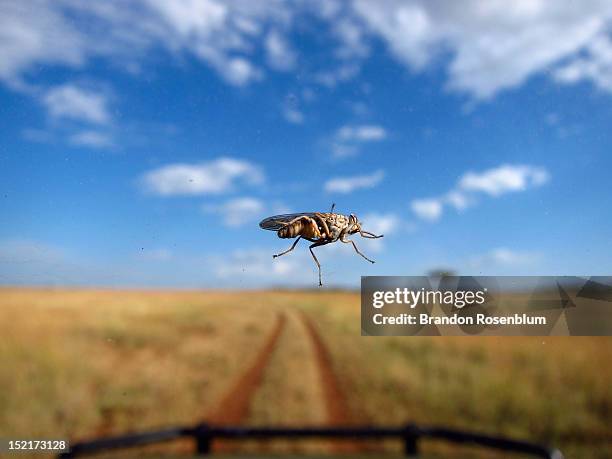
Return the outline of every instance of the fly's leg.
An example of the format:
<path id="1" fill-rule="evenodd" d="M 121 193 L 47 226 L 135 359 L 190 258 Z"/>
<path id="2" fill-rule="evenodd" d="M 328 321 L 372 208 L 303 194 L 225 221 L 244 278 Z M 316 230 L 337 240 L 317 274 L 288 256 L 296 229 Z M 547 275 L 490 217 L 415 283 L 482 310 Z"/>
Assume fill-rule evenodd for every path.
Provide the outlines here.
<path id="1" fill-rule="evenodd" d="M 328 238 L 332 236 L 329 230 L 328 226 L 323 215 L 319 213 L 315 213 L 315 219 L 318 219 L 318 221 L 322 228 L 324 232 L 325 233 L 321 236 L 324 238 Z"/>
<path id="2" fill-rule="evenodd" d="M 289 249 L 281 253 L 273 255 L 273 258 L 276 258 L 286 254 L 290 252 L 294 249 L 301 238 L 301 236 L 299 236 L 294 242 Z"/>
<path id="3" fill-rule="evenodd" d="M 322 239 L 326 239 L 326 234 L 322 234 L 318 224 L 319 222 L 319 221 L 316 216 L 316 215 L 312 217 L 308 216 L 303 216 L 303 221 L 305 225 L 312 225 L 313 231 L 314 229 L 312 236 L 316 237 L 318 239 L 316 240 Z M 303 230 L 302 233 L 305 237 L 304 231 Z"/>
<path id="4" fill-rule="evenodd" d="M 360 230 L 362 231 L 359 232 L 362 237 L 367 238 L 374 239 L 381 238 L 385 235 L 374 235 L 374 234 L 367 231 Z"/>
<path id="5" fill-rule="evenodd" d="M 351 243 L 353 246 L 356 252 L 365 259 L 373 264 L 376 262 L 370 259 L 362 253 L 359 250 L 356 245 L 354 241 L 350 240 L 345 240 L 341 239 L 341 242 L 346 243 Z"/>
<path id="6" fill-rule="evenodd" d="M 333 213 L 335 207 L 335 203 L 332 203 L 331 210 L 330 208 L 330 213 Z"/>
<path id="7" fill-rule="evenodd" d="M 317 258 L 312 249 L 319 246 L 325 245 L 329 243 L 329 241 L 317 241 L 309 246 L 309 249 L 312 256 L 318 268 L 319 284 L 319 286 L 322 286 L 321 266 Z"/>

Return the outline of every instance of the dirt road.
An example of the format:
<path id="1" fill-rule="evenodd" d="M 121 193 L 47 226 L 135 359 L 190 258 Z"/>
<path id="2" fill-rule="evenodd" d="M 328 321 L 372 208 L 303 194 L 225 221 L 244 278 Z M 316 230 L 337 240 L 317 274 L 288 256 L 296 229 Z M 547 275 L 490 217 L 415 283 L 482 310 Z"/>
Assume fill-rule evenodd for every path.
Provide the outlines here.
<path id="1" fill-rule="evenodd" d="M 308 316 L 291 311 L 279 314 L 276 324 L 266 339 L 253 362 L 249 363 L 243 373 L 232 383 L 214 410 L 206 418 L 207 422 L 218 425 L 246 425 L 250 424 L 285 425 L 327 425 L 332 426 L 353 424 L 357 421 L 351 411 L 341 386 L 334 372 L 331 356 L 313 321 Z M 363 442 L 344 440 L 326 443 L 326 448 L 336 452 L 361 452 L 367 449 Z M 281 450 L 298 452 L 303 450 L 302 446 L 281 442 L 258 442 L 257 446 L 251 442 L 247 445 L 249 450 L 255 449 L 263 451 L 281 445 Z M 214 450 L 226 452 L 244 448 L 226 441 L 216 441 Z M 273 413 L 268 409 L 271 404 L 277 408 Z M 286 407 L 283 413 L 279 413 L 278 406 Z"/>

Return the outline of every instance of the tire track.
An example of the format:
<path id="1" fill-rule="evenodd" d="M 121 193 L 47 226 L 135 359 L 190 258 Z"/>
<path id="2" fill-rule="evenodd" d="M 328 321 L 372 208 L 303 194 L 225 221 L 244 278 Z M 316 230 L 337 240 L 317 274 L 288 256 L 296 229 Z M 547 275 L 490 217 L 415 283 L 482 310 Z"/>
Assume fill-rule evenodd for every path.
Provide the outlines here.
<path id="1" fill-rule="evenodd" d="M 310 337 L 298 313 L 292 308 L 286 308 L 287 321 L 265 373 L 263 382 L 252 401 L 248 424 L 257 427 L 304 427 L 326 425 L 327 416 L 323 390 L 320 384 L 319 371 Z M 267 457 L 277 454 L 296 456 L 298 455 L 319 456 L 329 453 L 329 442 L 321 439 L 304 439 L 271 438 L 246 441 L 241 452 L 262 454 Z"/>
<path id="2" fill-rule="evenodd" d="M 284 329 L 286 322 L 285 314 L 279 313 L 276 324 L 266 341 L 253 362 L 228 390 L 215 409 L 206 418 L 206 422 L 216 425 L 241 425 L 249 418 L 252 398 L 262 382 L 267 367 L 278 341 Z M 215 441 L 214 450 L 219 451 L 226 451 L 230 450 L 228 442 Z"/>
<path id="3" fill-rule="evenodd" d="M 355 423 L 356 418 L 352 413 L 340 383 L 333 369 L 331 354 L 326 346 L 313 322 L 303 311 L 300 315 L 303 323 L 309 335 L 313 346 L 315 358 L 319 369 L 320 381 L 324 396 L 328 422 L 329 426 L 350 425 Z M 368 445 L 362 441 L 348 440 L 340 440 L 331 444 L 333 451 L 340 453 L 349 453 L 366 452 L 371 450 Z"/>

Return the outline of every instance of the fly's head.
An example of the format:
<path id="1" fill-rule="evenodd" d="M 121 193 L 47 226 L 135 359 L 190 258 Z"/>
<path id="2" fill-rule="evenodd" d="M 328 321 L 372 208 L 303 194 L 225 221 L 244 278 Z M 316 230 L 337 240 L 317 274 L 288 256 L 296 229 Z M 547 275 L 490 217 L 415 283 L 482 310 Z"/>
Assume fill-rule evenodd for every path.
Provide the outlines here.
<path id="1" fill-rule="evenodd" d="M 355 234 L 359 232 L 361 232 L 361 224 L 358 220 L 357 216 L 354 214 L 350 214 L 348 224 L 347 230 L 348 234 Z"/>

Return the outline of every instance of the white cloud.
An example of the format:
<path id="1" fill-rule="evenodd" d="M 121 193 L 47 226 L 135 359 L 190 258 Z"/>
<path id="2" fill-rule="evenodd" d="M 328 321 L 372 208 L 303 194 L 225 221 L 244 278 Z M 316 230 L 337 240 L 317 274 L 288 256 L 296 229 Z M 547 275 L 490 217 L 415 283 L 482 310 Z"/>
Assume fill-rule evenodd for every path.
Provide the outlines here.
<path id="1" fill-rule="evenodd" d="M 435 25 L 426 8 L 416 2 L 385 1 L 374 4 L 368 1 L 356 1 L 354 5 L 357 15 L 361 17 L 371 31 L 385 40 L 395 56 L 418 69 L 423 67 L 427 62 L 430 56 L 430 48 L 434 39 L 433 33 Z"/>
<path id="2" fill-rule="evenodd" d="M 490 254 L 493 260 L 498 263 L 506 265 L 529 264 L 535 261 L 539 258 L 538 254 L 530 252 L 520 251 L 515 251 L 505 248 L 498 248 L 493 250 Z"/>
<path id="3" fill-rule="evenodd" d="M 369 189 L 378 185 L 384 179 L 384 171 L 378 170 L 371 174 L 367 175 L 348 177 L 339 177 L 330 179 L 326 182 L 324 187 L 327 192 L 350 193 L 359 189 Z"/>
<path id="4" fill-rule="evenodd" d="M 285 107 L 283 111 L 284 116 L 287 121 L 293 124 L 297 124 L 298 125 L 303 123 L 304 121 L 304 117 L 303 113 L 299 110 L 294 108 L 289 107 Z"/>
<path id="5" fill-rule="evenodd" d="M 69 137 L 68 141 L 72 144 L 78 146 L 83 146 L 93 148 L 105 148 L 113 146 L 113 142 L 112 138 L 109 134 L 101 132 L 90 130 L 78 132 Z"/>
<path id="6" fill-rule="evenodd" d="M 57 4 L 39 0 L 24 2 L 18 0 L 12 1 L 6 1 L 0 2 L 0 78 L 12 87 L 23 89 L 24 85 L 22 74 L 37 64 L 47 64 L 51 63 L 66 65 L 73 67 L 82 65 L 86 55 L 86 47 L 83 41 L 84 37 L 74 28 L 71 22 L 62 13 Z"/>
<path id="7" fill-rule="evenodd" d="M 384 140 L 387 136 L 387 132 L 383 127 L 376 125 L 365 125 L 351 126 L 347 125 L 342 127 L 337 131 L 336 136 L 339 140 L 346 141 L 364 142 Z"/>
<path id="8" fill-rule="evenodd" d="M 514 250 L 504 247 L 500 247 L 492 250 L 483 255 L 477 256 L 472 258 L 469 263 L 473 267 L 478 268 L 485 267 L 490 268 L 491 266 L 504 267 L 523 267 L 533 265 L 540 261 L 542 257 L 539 253 L 527 251 L 520 251 Z"/>
<path id="9" fill-rule="evenodd" d="M 218 62 L 214 61 L 214 65 L 227 82 L 237 86 L 243 86 L 255 80 L 259 80 L 262 76 L 261 71 L 246 59 L 240 57 L 236 57 Z"/>
<path id="10" fill-rule="evenodd" d="M 150 48 L 162 47 L 175 56 L 188 53 L 211 66 L 230 84 L 243 85 L 262 77 L 262 72 L 253 62 L 252 55 L 262 46 L 264 24 L 286 25 L 292 13 L 289 6 L 280 1 L 256 2 L 224 2 L 216 0 L 178 0 L 170 2 L 159 0 L 139 0 L 129 4 L 116 0 L 104 2 L 76 2 L 69 0 L 34 0 L 25 4 L 18 0 L 4 0 L 0 5 L 0 78 L 14 86 L 25 86 L 24 80 L 30 70 L 41 64 L 53 64 L 71 67 L 83 67 L 94 57 L 108 58 L 129 68 L 138 68 Z"/>
<path id="11" fill-rule="evenodd" d="M 107 127 L 111 122 L 111 115 L 108 107 L 109 101 L 106 93 L 87 88 L 74 84 L 65 84 L 45 90 L 41 95 L 41 101 L 48 113 L 49 117 L 55 120 L 78 122 L 81 126 L 79 131 L 73 123 L 51 123 L 46 134 L 47 141 L 53 138 L 52 130 L 59 128 L 59 132 L 56 137 L 61 137 L 70 144 L 75 146 L 100 149 L 112 147 L 114 143 L 110 133 L 97 130 L 102 126 Z M 36 136 L 28 135 L 29 140 L 36 140 Z M 84 128 L 84 125 L 95 125 L 95 128 Z M 35 131 L 29 130 L 29 134 Z"/>
<path id="12" fill-rule="evenodd" d="M 425 220 L 436 221 L 442 216 L 445 205 L 449 205 L 460 211 L 465 209 L 475 203 L 475 196 L 480 193 L 495 197 L 506 193 L 523 191 L 543 185 L 549 181 L 550 175 L 546 169 L 528 165 L 511 165 L 507 164 L 478 173 L 474 172 L 468 172 L 461 176 L 456 186 L 445 194 L 439 197 L 412 200 L 411 206 L 416 215 Z"/>
<path id="13" fill-rule="evenodd" d="M 342 43 L 336 52 L 337 56 L 344 59 L 348 59 L 358 57 L 366 57 L 369 53 L 369 47 L 365 39 L 365 31 L 356 20 L 347 18 L 346 17 L 338 20 L 333 30 Z"/>
<path id="14" fill-rule="evenodd" d="M 333 156 L 337 158 L 352 156 L 358 153 L 361 144 L 369 142 L 377 142 L 386 139 L 388 135 L 386 129 L 379 125 L 367 124 L 362 125 L 345 125 L 341 127 L 335 132 L 331 141 L 330 146 Z"/>
<path id="15" fill-rule="evenodd" d="M 483 192 L 492 196 L 497 196 L 509 192 L 523 191 L 529 188 L 539 186 L 546 183 L 549 179 L 549 174 L 545 169 L 531 166 L 521 165 L 503 165 L 496 168 L 487 170 L 481 173 L 468 172 L 459 180 L 459 187 L 464 190 L 469 191 L 476 191 Z"/>
<path id="16" fill-rule="evenodd" d="M 387 235 L 397 232 L 403 223 L 397 215 L 393 214 L 388 214 L 370 213 L 358 218 L 362 224 L 362 228 L 368 231 L 378 235 L 382 234 Z"/>
<path id="17" fill-rule="evenodd" d="M 224 2 L 216 0 L 182 0 L 170 2 L 162 0 L 149 0 L 144 2 L 144 12 L 149 23 L 145 30 L 140 31 L 141 38 L 150 46 L 160 42 L 170 50 L 176 53 L 186 51 L 212 66 L 229 83 L 240 87 L 263 77 L 263 71 L 255 65 L 251 56 L 258 47 L 265 47 L 262 29 L 265 23 L 285 25 L 291 13 L 288 8 L 279 1 L 261 2 Z M 279 64 L 279 56 L 277 47 L 274 63 Z"/>
<path id="18" fill-rule="evenodd" d="M 331 150 L 332 154 L 335 158 L 340 158 L 347 157 L 355 155 L 359 152 L 359 148 L 355 145 L 351 145 L 337 142 L 332 142 L 331 146 Z"/>
<path id="19" fill-rule="evenodd" d="M 588 79 L 605 90 L 612 90 L 609 29 L 612 23 L 612 3 L 602 0 L 585 0 L 581 2 L 549 2 L 541 0 L 520 0 L 516 2 L 468 0 L 461 2 L 444 2 L 421 0 L 359 0 L 330 6 L 333 2 L 236 1 L 204 0 L 138 0 L 127 4 L 119 0 L 100 2 L 77 2 L 70 0 L 3 0 L 0 4 L 0 79 L 13 87 L 24 87 L 38 65 L 83 68 L 94 58 L 104 58 L 133 69 L 145 63 L 151 49 L 162 48 L 175 58 L 187 54 L 207 64 L 230 84 L 245 85 L 265 77 L 264 63 L 255 62 L 263 54 L 269 68 L 285 71 L 296 68 L 298 57 L 288 38 L 296 27 L 315 14 L 335 42 L 322 44 L 332 51 L 331 62 L 324 62 L 327 69 L 311 68 L 314 80 L 331 87 L 355 77 L 375 40 L 382 40 L 396 60 L 417 72 L 441 61 L 448 74 L 448 87 L 484 100 L 505 89 L 516 87 L 535 74 L 548 74 L 564 84 Z"/>
<path id="20" fill-rule="evenodd" d="M 285 97 L 283 102 L 281 106 L 282 113 L 284 117 L 289 123 L 298 125 L 303 123 L 305 118 L 304 114 L 300 108 L 300 97 L 294 93 L 290 92 Z M 302 99 L 306 102 L 310 91 L 305 91 L 302 95 Z"/>
<path id="21" fill-rule="evenodd" d="M 444 201 L 451 205 L 458 210 L 464 210 L 472 204 L 472 200 L 465 193 L 455 190 L 450 191 L 442 201 Z"/>
<path id="22" fill-rule="evenodd" d="M 110 120 L 110 115 L 107 106 L 108 102 L 106 97 L 102 94 L 70 84 L 52 88 L 46 92 L 43 101 L 50 115 L 56 118 L 64 118 L 98 124 L 107 124 Z"/>
<path id="23" fill-rule="evenodd" d="M 394 56 L 415 71 L 423 69 L 446 51 L 450 51 L 449 76 L 449 88 L 464 91 L 482 99 L 495 95 L 498 91 L 519 85 L 533 74 L 544 71 L 588 46 L 599 37 L 605 36 L 612 17 L 612 3 L 596 0 L 577 2 L 548 2 L 540 0 L 523 0 L 509 4 L 503 1 L 472 1 L 444 3 L 421 0 L 412 2 L 391 0 L 376 3 L 365 0 L 356 0 L 355 10 L 373 34 L 382 37 Z"/>
<path id="24" fill-rule="evenodd" d="M 608 91 L 612 91 L 612 42 L 609 36 L 598 36 L 587 46 L 585 55 L 582 55 L 571 60 L 566 64 L 558 68 L 554 73 L 556 80 L 562 83 L 571 84 L 584 80 L 591 80 L 600 88 Z"/>
<path id="25" fill-rule="evenodd" d="M 329 88 L 335 88 L 339 83 L 348 81 L 355 77 L 360 72 L 360 66 L 354 63 L 342 62 L 336 69 L 320 71 L 314 75 L 314 80 L 318 83 Z"/>
<path id="26" fill-rule="evenodd" d="M 274 30 L 269 32 L 265 40 L 265 47 L 267 55 L 267 61 L 272 68 L 282 71 L 287 71 L 295 68 L 296 58 L 295 54 L 284 37 L 277 31 Z"/>
<path id="27" fill-rule="evenodd" d="M 230 200 L 218 206 L 205 205 L 202 209 L 206 212 L 213 213 L 220 215 L 225 225 L 231 227 L 239 227 L 261 218 L 265 207 L 264 203 L 257 199 L 250 197 L 243 197 Z"/>
<path id="28" fill-rule="evenodd" d="M 411 207 L 417 216 L 423 219 L 431 221 L 436 221 L 441 217 L 443 208 L 442 203 L 439 199 L 432 198 L 428 199 L 419 199 L 411 201 Z"/>
<path id="29" fill-rule="evenodd" d="M 254 185 L 263 183 L 265 177 L 260 167 L 247 161 L 223 157 L 212 161 L 193 164 L 180 163 L 167 165 L 151 171 L 145 174 L 142 179 L 143 186 L 148 191 L 162 196 L 183 195 L 218 194 L 230 191 L 238 182 Z"/>
<path id="30" fill-rule="evenodd" d="M 175 32 L 180 36 L 186 38 L 191 37 L 196 38 L 223 27 L 228 16 L 229 11 L 225 5 L 220 2 L 207 0 L 194 1 L 192 0 L 179 0 L 171 2 L 166 2 L 162 0 L 148 0 L 147 2 L 151 7 L 159 13 L 161 19 Z"/>

